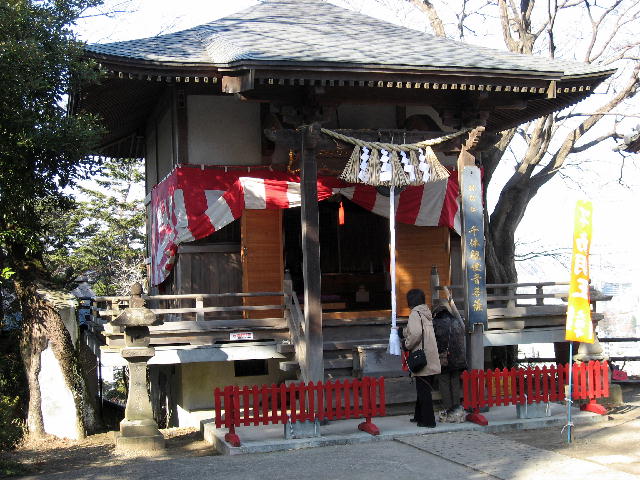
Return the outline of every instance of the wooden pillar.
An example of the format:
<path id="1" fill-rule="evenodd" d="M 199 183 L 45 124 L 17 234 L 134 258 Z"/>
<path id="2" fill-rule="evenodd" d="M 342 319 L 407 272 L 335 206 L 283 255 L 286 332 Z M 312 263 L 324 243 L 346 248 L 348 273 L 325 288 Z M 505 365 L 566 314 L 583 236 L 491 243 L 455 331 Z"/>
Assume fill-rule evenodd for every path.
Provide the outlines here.
<path id="1" fill-rule="evenodd" d="M 188 123 L 187 100 L 187 96 L 184 88 L 173 88 L 173 112 L 172 116 L 173 124 L 174 164 L 185 164 L 189 163 L 188 158 Z"/>
<path id="2" fill-rule="evenodd" d="M 306 355 L 306 362 L 309 374 L 309 381 L 317 382 L 324 380 L 321 292 L 320 246 L 319 239 L 319 215 L 317 195 L 317 179 L 316 146 L 319 140 L 320 132 L 320 124 L 312 124 L 301 128 L 302 138 L 301 183 L 301 215 L 302 237 L 304 292 L 304 311 L 305 333 L 307 342 Z"/>
<path id="3" fill-rule="evenodd" d="M 479 127 L 470 132 L 468 141 L 463 146 L 459 156 L 457 164 L 461 198 L 462 238 L 462 266 L 465 290 L 465 320 L 469 334 L 467 345 L 467 353 L 468 365 L 470 369 L 484 369 L 484 328 L 487 323 L 486 288 L 485 277 L 482 189 L 479 178 L 480 174 L 479 170 L 475 165 L 475 157 L 471 152 L 477 145 L 480 137 L 484 131 L 484 127 Z"/>

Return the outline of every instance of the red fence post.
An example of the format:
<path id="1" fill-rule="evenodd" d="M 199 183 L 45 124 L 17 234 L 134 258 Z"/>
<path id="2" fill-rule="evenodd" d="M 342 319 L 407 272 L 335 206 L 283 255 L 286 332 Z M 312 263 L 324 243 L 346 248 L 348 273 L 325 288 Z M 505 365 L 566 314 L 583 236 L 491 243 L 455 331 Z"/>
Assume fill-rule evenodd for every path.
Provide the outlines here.
<path id="1" fill-rule="evenodd" d="M 608 398 L 610 394 L 609 389 L 610 388 L 609 381 L 609 366 L 607 361 L 603 361 L 600 366 L 602 375 L 603 387 L 603 396 Z"/>
<path id="2" fill-rule="evenodd" d="M 510 374 L 511 390 L 510 403 L 514 405 L 518 404 L 518 398 L 517 379 L 518 371 L 515 367 L 511 367 L 509 374 Z"/>
<path id="3" fill-rule="evenodd" d="M 296 422 L 298 419 L 298 405 L 296 399 L 296 389 L 297 389 L 295 384 L 290 384 L 288 388 L 289 398 L 289 409 L 290 411 L 289 418 L 291 422 Z"/>
<path id="4" fill-rule="evenodd" d="M 497 400 L 499 393 L 499 370 L 496 369 L 492 370 L 485 370 L 485 377 L 487 381 L 486 387 L 484 391 L 486 402 L 486 406 L 490 408 L 497 404 Z"/>
<path id="5" fill-rule="evenodd" d="M 251 393 L 253 397 L 253 409 L 252 413 L 253 421 L 253 425 L 258 426 L 261 420 L 259 404 L 260 399 L 258 395 L 258 386 L 254 385 L 251 390 Z"/>
<path id="6" fill-rule="evenodd" d="M 263 384 L 260 391 L 260 398 L 262 405 L 261 422 L 267 426 L 269 422 L 269 391 L 267 385 Z"/>
<path id="7" fill-rule="evenodd" d="M 239 410 L 238 387 L 227 386 L 224 390 L 225 425 L 225 427 L 229 430 L 224 439 L 234 447 L 239 447 L 241 444 L 239 437 L 235 431 L 236 423 L 239 427 Z"/>
<path id="8" fill-rule="evenodd" d="M 363 422 L 358 425 L 358 429 L 372 435 L 379 435 L 380 432 L 377 426 L 371 422 L 372 409 L 367 407 L 369 407 L 376 402 L 375 397 L 375 382 L 373 386 L 374 388 L 372 391 L 371 387 L 372 379 L 368 377 L 364 377 L 361 381 L 356 380 L 352 383 L 354 402 L 355 403 L 357 396 L 356 391 L 359 386 L 361 386 L 363 390 L 363 397 L 368 397 L 368 405 L 364 407 L 365 422 Z M 348 380 L 345 384 L 345 392 L 348 392 Z M 358 410 L 356 405 L 356 413 Z M 373 391 L 373 396 L 371 395 Z"/>
<path id="9" fill-rule="evenodd" d="M 556 375 L 557 375 L 557 370 L 555 365 L 552 365 L 549 369 L 549 386 L 550 390 L 549 401 L 556 401 L 560 398 L 558 392 L 558 387 Z"/>
<path id="10" fill-rule="evenodd" d="M 326 388 L 326 400 L 325 400 L 327 407 L 327 417 L 331 420 L 335 419 L 334 408 L 334 394 L 333 396 L 334 388 L 334 382 L 330 381 L 325 382 Z"/>
<path id="11" fill-rule="evenodd" d="M 281 423 L 286 423 L 289 417 L 288 415 L 287 400 L 287 387 L 284 383 L 280 385 L 280 415 L 279 419 Z"/>
<path id="12" fill-rule="evenodd" d="M 221 394 L 221 390 L 217 386 L 214 390 L 214 397 L 215 419 L 215 425 L 216 429 L 221 428 L 222 422 L 222 415 Z"/>
<path id="13" fill-rule="evenodd" d="M 484 372 L 481 370 L 464 371 L 462 375 L 464 386 L 464 398 L 463 403 L 466 409 L 467 408 L 473 409 L 473 413 L 467 415 L 466 420 L 484 426 L 488 425 L 488 422 L 484 416 L 480 414 L 479 409 L 481 405 L 481 400 L 485 394 L 485 389 Z"/>
<path id="14" fill-rule="evenodd" d="M 327 417 L 326 410 L 325 384 L 322 382 L 318 382 L 317 391 L 318 407 L 318 411 L 317 416 L 318 420 L 323 421 Z"/>
<path id="15" fill-rule="evenodd" d="M 607 409 L 597 403 L 596 398 L 600 398 L 606 390 L 606 396 L 608 396 L 608 366 L 606 362 L 591 361 L 587 364 L 582 364 L 583 376 L 582 380 L 584 383 L 582 386 L 584 393 L 583 398 L 589 398 L 588 403 L 581 405 L 581 410 L 603 415 L 607 413 Z M 607 368 L 604 375 L 602 373 L 604 368 Z"/>

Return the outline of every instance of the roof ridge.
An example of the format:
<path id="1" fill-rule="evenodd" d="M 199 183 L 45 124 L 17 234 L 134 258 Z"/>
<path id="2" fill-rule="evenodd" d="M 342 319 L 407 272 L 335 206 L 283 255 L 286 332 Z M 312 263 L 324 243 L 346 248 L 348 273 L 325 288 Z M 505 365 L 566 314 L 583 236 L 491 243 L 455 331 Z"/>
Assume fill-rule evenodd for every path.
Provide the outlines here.
<path id="1" fill-rule="evenodd" d="M 263 0 L 242 10 L 194 27 L 153 37 L 86 46 L 87 51 L 105 55 L 150 61 L 232 67 L 244 61 L 253 63 L 271 62 L 301 66 L 314 65 L 359 65 L 374 68 L 499 72 L 553 77 L 595 75 L 611 71 L 602 66 L 585 64 L 574 60 L 552 59 L 537 55 L 527 55 L 470 44 L 392 23 L 321 0 Z"/>

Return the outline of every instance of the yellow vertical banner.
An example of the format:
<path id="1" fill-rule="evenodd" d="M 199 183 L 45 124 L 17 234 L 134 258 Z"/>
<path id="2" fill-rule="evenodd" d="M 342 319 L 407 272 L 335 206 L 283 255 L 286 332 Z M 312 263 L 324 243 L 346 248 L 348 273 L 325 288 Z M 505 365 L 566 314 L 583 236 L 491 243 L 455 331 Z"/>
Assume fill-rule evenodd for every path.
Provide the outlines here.
<path id="1" fill-rule="evenodd" d="M 591 316 L 589 284 L 590 280 L 589 265 L 589 256 L 592 234 L 592 217 L 593 209 L 590 201 L 578 201 L 575 210 L 573 248 L 571 267 L 571 276 L 568 301 L 566 329 L 566 340 L 578 341 L 588 343 L 594 343 L 594 334 L 591 320 Z"/>

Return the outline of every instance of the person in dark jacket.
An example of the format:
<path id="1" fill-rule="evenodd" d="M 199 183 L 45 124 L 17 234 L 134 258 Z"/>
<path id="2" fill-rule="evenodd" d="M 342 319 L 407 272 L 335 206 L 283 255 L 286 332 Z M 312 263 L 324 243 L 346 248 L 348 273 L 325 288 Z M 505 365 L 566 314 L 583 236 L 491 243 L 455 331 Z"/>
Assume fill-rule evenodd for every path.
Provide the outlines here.
<path id="1" fill-rule="evenodd" d="M 441 372 L 438 378 L 438 384 L 444 408 L 439 414 L 439 421 L 444 422 L 465 422 L 466 415 L 460 404 L 461 394 L 460 378 L 462 371 L 467 368 L 466 359 L 466 347 L 465 343 L 466 337 L 465 328 L 463 322 L 453 314 L 449 303 L 442 299 L 436 299 L 433 304 L 433 323 L 441 366 Z"/>
<path id="2" fill-rule="evenodd" d="M 440 373 L 440 367 L 436 341 L 434 333 L 430 309 L 425 303 L 425 296 L 423 291 L 419 289 L 412 289 L 407 294 L 407 302 L 411 310 L 407 325 L 403 331 L 403 345 L 406 350 L 413 352 L 418 349 L 423 349 L 428 363 L 420 371 L 410 373 L 416 383 L 417 402 L 416 402 L 413 421 L 420 427 L 435 428 L 436 424 L 431 392 L 433 376 Z"/>

